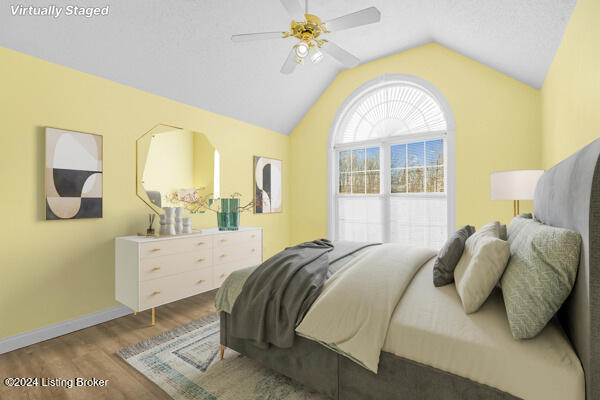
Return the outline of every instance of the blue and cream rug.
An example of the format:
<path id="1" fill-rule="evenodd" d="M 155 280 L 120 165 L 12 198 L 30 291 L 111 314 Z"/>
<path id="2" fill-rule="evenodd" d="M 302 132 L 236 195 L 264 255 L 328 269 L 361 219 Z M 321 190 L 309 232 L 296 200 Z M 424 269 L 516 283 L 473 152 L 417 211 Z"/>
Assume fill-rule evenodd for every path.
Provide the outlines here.
<path id="1" fill-rule="evenodd" d="M 218 314 L 213 314 L 123 349 L 117 352 L 126 362 L 164 390 L 175 400 L 285 400 L 325 400 L 326 397 L 310 391 L 287 378 L 227 348 L 224 360 L 219 360 L 220 341 Z"/>

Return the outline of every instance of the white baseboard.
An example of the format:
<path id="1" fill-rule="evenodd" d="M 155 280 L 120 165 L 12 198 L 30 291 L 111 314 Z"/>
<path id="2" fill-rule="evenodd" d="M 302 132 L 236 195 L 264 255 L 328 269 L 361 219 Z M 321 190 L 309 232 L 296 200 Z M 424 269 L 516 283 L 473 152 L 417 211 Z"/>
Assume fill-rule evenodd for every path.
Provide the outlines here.
<path id="1" fill-rule="evenodd" d="M 63 322 L 37 329 L 12 336 L 0 339 L 0 355 L 11 351 L 76 331 L 133 313 L 131 309 L 125 306 L 119 306 L 113 308 L 101 311 Z"/>

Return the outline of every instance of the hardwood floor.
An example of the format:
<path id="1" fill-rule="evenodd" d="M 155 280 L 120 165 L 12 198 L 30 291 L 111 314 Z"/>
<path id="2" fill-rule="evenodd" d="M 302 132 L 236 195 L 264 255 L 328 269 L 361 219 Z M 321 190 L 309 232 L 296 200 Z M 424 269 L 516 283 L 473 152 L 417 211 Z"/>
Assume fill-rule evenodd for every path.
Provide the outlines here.
<path id="1" fill-rule="evenodd" d="M 214 304 L 215 290 L 156 308 L 156 325 L 151 327 L 151 314 L 150 310 L 139 313 L 135 317 L 133 314 L 4 354 L 0 356 L 0 399 L 36 399 L 108 399 L 112 400 L 125 399 L 171 399 L 166 393 L 118 357 L 115 352 L 127 346 L 185 324 L 215 311 Z M 60 378 L 69 379 L 77 377 L 85 378 L 108 379 L 107 387 L 72 388 L 56 387 L 39 387 L 18 388 L 5 386 L 3 380 L 8 377 L 17 377 Z"/>

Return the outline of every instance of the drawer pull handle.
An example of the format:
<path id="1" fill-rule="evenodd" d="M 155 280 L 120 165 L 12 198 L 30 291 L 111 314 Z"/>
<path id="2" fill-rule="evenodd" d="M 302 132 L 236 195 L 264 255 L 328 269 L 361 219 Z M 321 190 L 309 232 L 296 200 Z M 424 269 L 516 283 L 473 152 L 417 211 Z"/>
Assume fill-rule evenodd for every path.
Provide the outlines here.
<path id="1" fill-rule="evenodd" d="M 206 282 L 205 280 L 199 280 L 198 283 L 201 283 L 199 284 Z"/>
<path id="2" fill-rule="evenodd" d="M 254 248 L 250 251 L 255 252 L 257 250 Z"/>
<path id="3" fill-rule="evenodd" d="M 156 267 L 152 268 L 152 271 L 155 271 L 160 270 L 160 267 Z"/>
<path id="4" fill-rule="evenodd" d="M 203 258 L 201 258 L 197 260 L 199 261 L 197 262 L 203 262 L 207 260 Z"/>
<path id="5" fill-rule="evenodd" d="M 153 296 L 157 295 L 161 293 L 160 291 L 156 291 L 152 293 Z"/>
<path id="6" fill-rule="evenodd" d="M 226 254 L 222 254 L 220 257 L 222 258 L 228 256 Z"/>
<path id="7" fill-rule="evenodd" d="M 223 278 L 227 276 L 228 274 L 227 273 L 223 273 L 223 275 L 222 273 L 220 277 Z"/>
<path id="8" fill-rule="evenodd" d="M 198 245 L 203 245 L 206 243 L 204 242 L 199 242 Z"/>
<path id="9" fill-rule="evenodd" d="M 253 234 L 252 236 L 251 234 L 251 238 L 255 238 L 257 236 Z"/>
<path id="10" fill-rule="evenodd" d="M 228 239 L 222 239 L 219 241 L 224 242 L 228 241 L 226 240 Z"/>
<path id="11" fill-rule="evenodd" d="M 157 252 L 161 250 L 158 248 L 154 248 L 156 249 L 152 249 L 152 252 Z"/>

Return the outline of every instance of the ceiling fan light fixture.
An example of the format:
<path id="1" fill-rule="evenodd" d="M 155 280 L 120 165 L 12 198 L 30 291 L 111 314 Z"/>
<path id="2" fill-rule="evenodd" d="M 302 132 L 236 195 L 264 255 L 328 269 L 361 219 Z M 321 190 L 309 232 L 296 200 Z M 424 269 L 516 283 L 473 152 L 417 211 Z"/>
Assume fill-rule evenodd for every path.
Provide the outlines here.
<path id="1" fill-rule="evenodd" d="M 303 59 L 305 57 L 309 54 L 309 47 L 306 43 L 302 42 L 294 46 L 295 51 L 297 58 Z"/>
<path id="2" fill-rule="evenodd" d="M 321 61 L 323 57 L 323 53 L 315 46 L 311 46 L 309 51 L 310 57 L 311 60 L 313 64 L 315 64 Z"/>

